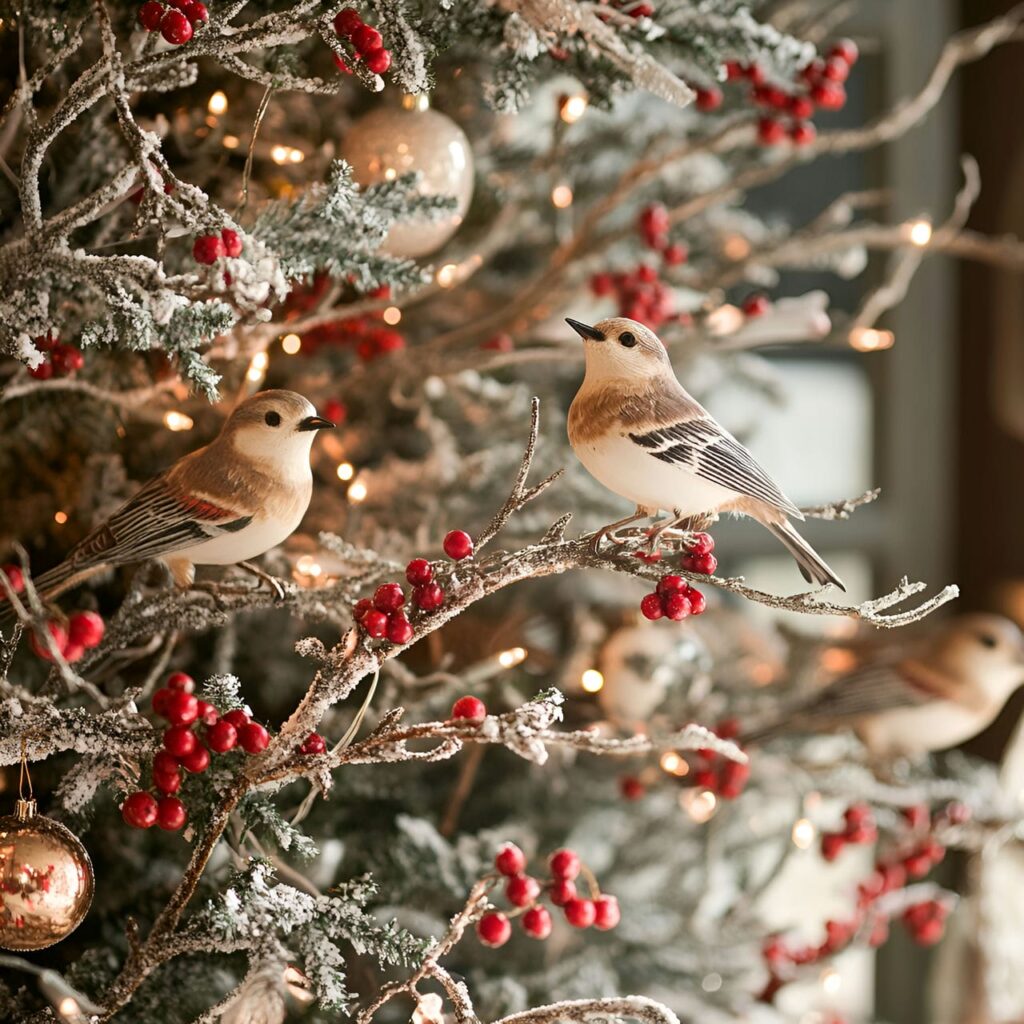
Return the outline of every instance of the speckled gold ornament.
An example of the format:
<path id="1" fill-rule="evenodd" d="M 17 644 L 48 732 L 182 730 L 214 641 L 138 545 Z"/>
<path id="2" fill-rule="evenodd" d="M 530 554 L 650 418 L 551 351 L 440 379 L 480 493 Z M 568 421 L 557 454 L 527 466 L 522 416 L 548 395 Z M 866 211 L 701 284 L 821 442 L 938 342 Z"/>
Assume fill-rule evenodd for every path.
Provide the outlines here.
<path id="1" fill-rule="evenodd" d="M 63 825 L 37 813 L 34 799 L 19 799 L 13 815 L 0 817 L 0 948 L 23 951 L 43 949 L 62 940 L 77 928 L 88 911 L 94 893 L 94 873 L 88 853 L 78 838 Z"/>
<path id="2" fill-rule="evenodd" d="M 455 210 L 436 219 L 424 218 L 394 225 L 387 236 L 383 249 L 394 256 L 416 258 L 435 252 L 456 233 L 470 204 L 474 182 L 473 154 L 468 138 L 458 125 L 445 115 L 432 109 L 424 96 L 407 97 L 400 108 L 389 107 L 376 110 L 358 120 L 347 132 L 340 145 L 340 153 L 352 167 L 355 180 L 365 187 L 412 172 L 421 173 L 421 194 L 453 196 L 458 204 Z"/>

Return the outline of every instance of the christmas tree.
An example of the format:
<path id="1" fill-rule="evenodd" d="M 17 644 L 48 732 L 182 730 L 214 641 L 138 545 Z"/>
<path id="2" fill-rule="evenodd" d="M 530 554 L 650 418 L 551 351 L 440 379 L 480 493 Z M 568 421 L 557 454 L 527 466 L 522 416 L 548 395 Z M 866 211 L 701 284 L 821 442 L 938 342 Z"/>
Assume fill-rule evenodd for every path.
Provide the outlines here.
<path id="1" fill-rule="evenodd" d="M 933 253 L 1019 267 L 1021 243 L 965 230 L 980 172 L 966 156 L 952 208 L 890 217 L 884 189 L 834 187 L 809 217 L 759 207 L 760 191 L 805 173 L 827 183 L 836 159 L 876 151 L 925 123 L 961 66 L 1021 37 L 1024 10 L 952 35 L 915 91 L 857 122 L 845 107 L 867 60 L 843 33 L 844 4 L 671 0 L 321 3 L 317 1 L 3 4 L 0 43 L 9 72 L 0 124 L 0 479 L 0 761 L 21 798 L 0 826 L 0 1019 L 22 1021 L 393 1021 L 522 1024 L 616 1018 L 647 1022 L 871 1018 L 864 964 L 894 926 L 926 947 L 941 941 L 958 897 L 931 873 L 950 848 L 972 851 L 1018 819 L 991 766 L 962 755 L 929 756 L 981 731 L 1019 681 L 1019 634 L 1006 619 L 949 616 L 955 584 L 895 576 L 870 594 L 855 564 L 849 592 L 786 518 L 830 552 L 877 489 L 792 504 L 745 450 L 774 406 L 813 384 L 786 384 L 771 356 L 781 345 L 860 360 L 894 345 L 887 318 Z M 588 475 L 600 409 L 577 403 L 586 359 L 655 360 L 626 455 Z M 632 479 L 640 468 L 728 490 L 751 520 L 734 526 L 662 500 L 660 524 L 622 522 Z M 649 389 L 675 376 L 711 410 L 732 391 L 744 411 L 725 432 L 696 405 L 669 421 Z M 758 582 L 757 518 L 781 539 L 811 582 L 801 587 L 786 549 Z M 819 474 L 831 449 L 804 420 L 784 443 Z M 847 970 L 860 997 L 833 999 Z"/>

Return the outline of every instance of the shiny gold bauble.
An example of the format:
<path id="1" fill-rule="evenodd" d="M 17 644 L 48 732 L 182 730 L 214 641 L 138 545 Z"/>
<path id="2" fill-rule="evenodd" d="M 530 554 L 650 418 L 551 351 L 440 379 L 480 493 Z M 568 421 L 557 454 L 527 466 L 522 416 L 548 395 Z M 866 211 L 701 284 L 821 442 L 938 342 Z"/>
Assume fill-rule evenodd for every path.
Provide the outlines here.
<path id="1" fill-rule="evenodd" d="M 39 950 L 62 940 L 77 928 L 88 911 L 94 893 L 94 873 L 88 853 L 76 836 L 60 823 L 36 813 L 35 800 L 18 800 L 14 815 L 0 817 L 0 947 L 12 950 Z"/>
<path id="2" fill-rule="evenodd" d="M 364 187 L 414 172 L 421 174 L 420 194 L 455 197 L 456 209 L 437 218 L 426 217 L 393 225 L 383 247 L 386 252 L 399 257 L 416 258 L 435 252 L 455 234 L 469 208 L 474 186 L 473 154 L 468 138 L 459 126 L 444 114 L 430 108 L 424 96 L 408 97 L 400 108 L 387 107 L 373 111 L 353 124 L 341 141 L 340 154 L 352 167 L 355 180 Z"/>

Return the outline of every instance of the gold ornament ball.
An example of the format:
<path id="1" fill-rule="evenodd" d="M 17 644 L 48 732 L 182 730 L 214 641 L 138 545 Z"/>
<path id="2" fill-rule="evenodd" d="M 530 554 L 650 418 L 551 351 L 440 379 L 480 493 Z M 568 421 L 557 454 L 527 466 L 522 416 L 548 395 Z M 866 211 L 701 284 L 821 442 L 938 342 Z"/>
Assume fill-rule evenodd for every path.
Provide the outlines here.
<path id="1" fill-rule="evenodd" d="M 436 219 L 426 217 L 392 226 L 383 249 L 394 256 L 409 258 L 427 256 L 442 247 L 457 231 L 470 205 L 474 182 L 473 154 L 468 138 L 459 126 L 444 114 L 430 108 L 423 97 L 409 97 L 401 108 L 382 108 L 362 117 L 350 128 L 341 144 L 341 155 L 352 166 L 355 180 L 365 186 L 393 179 L 404 174 L 419 172 L 421 176 L 420 194 L 455 197 L 457 209 Z"/>
<path id="2" fill-rule="evenodd" d="M 14 815 L 0 817 L 0 948 L 22 951 L 42 949 L 62 940 L 77 928 L 88 911 L 94 892 L 93 868 L 88 853 L 77 837 L 61 824 L 36 813 L 35 801 L 19 799 Z"/>

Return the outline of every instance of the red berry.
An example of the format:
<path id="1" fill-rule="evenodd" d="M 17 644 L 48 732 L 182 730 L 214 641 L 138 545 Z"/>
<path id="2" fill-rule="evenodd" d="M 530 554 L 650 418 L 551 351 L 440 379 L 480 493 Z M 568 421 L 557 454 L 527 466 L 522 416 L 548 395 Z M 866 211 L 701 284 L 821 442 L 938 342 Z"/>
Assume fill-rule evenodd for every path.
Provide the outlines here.
<path id="1" fill-rule="evenodd" d="M 845 91 L 840 85 L 833 83 L 820 82 L 811 88 L 811 98 L 816 105 L 824 109 L 833 110 L 841 109 L 845 105 L 846 99 Z"/>
<path id="2" fill-rule="evenodd" d="M 723 94 L 721 90 L 716 87 L 696 89 L 696 97 L 695 104 L 698 110 L 708 112 L 718 109 L 722 104 L 723 100 Z"/>
<path id="3" fill-rule="evenodd" d="M 593 900 L 577 897 L 568 901 L 563 908 L 566 919 L 573 927 L 582 928 L 587 928 L 595 923 L 596 915 L 596 909 Z"/>
<path id="4" fill-rule="evenodd" d="M 832 58 L 827 60 L 823 72 L 823 77 L 831 82 L 842 83 L 847 79 L 850 69 L 846 61 L 838 58 Z"/>
<path id="5" fill-rule="evenodd" d="M 674 591 L 662 597 L 662 606 L 665 616 L 673 621 L 681 621 L 691 614 L 691 607 L 688 594 L 680 591 Z"/>
<path id="6" fill-rule="evenodd" d="M 413 601 L 419 608 L 425 611 L 431 611 L 436 609 L 444 603 L 444 590 L 436 583 L 429 583 L 413 589 Z"/>
<path id="7" fill-rule="evenodd" d="M 765 80 L 765 72 L 760 66 L 755 63 L 744 67 L 744 77 L 755 85 L 762 85 Z"/>
<path id="8" fill-rule="evenodd" d="M 814 111 L 814 106 L 810 99 L 804 95 L 794 95 L 789 97 L 787 108 L 790 114 L 795 118 L 799 120 L 805 120 L 811 117 Z"/>
<path id="9" fill-rule="evenodd" d="M 758 127 L 758 138 L 761 143 L 765 145 L 775 145 L 782 142 L 786 136 L 786 132 L 782 123 L 774 118 L 766 117 L 759 120 Z"/>
<path id="10" fill-rule="evenodd" d="M 24 589 L 24 576 L 20 567 L 12 564 L 8 564 L 0 566 L 0 570 L 7 576 L 11 588 L 15 593 L 20 594 Z"/>
<path id="11" fill-rule="evenodd" d="M 409 643 L 414 633 L 413 628 L 403 612 L 394 612 L 389 615 L 386 630 L 386 638 L 392 643 L 401 645 Z"/>
<path id="12" fill-rule="evenodd" d="M 594 901 L 595 913 L 594 926 L 600 930 L 611 930 L 620 923 L 621 914 L 617 897 L 605 894 Z"/>
<path id="13" fill-rule="evenodd" d="M 350 7 L 342 9 L 335 17 L 333 24 L 337 34 L 342 37 L 347 37 L 351 36 L 353 32 L 363 24 L 363 20 L 355 9 Z"/>
<path id="14" fill-rule="evenodd" d="M 84 356 L 80 350 L 70 345 L 57 345 L 54 350 L 51 357 L 55 373 L 65 376 L 73 374 L 81 370 L 85 364 Z"/>
<path id="15" fill-rule="evenodd" d="M 68 642 L 62 652 L 65 660 L 69 663 L 75 663 L 83 657 L 86 649 L 84 645 L 72 642 Z"/>
<path id="16" fill-rule="evenodd" d="M 329 399 L 324 405 L 324 416 L 337 425 L 345 422 L 347 418 L 347 409 L 344 403 L 337 399 Z"/>
<path id="17" fill-rule="evenodd" d="M 320 734 L 313 732 L 306 737 L 299 749 L 300 754 L 309 756 L 322 754 L 326 752 L 327 746 L 325 739 Z"/>
<path id="18" fill-rule="evenodd" d="M 926 804 L 916 804 L 903 809 L 902 814 L 909 827 L 914 830 L 918 830 L 923 828 L 929 824 L 930 820 L 930 807 Z"/>
<path id="19" fill-rule="evenodd" d="M 664 597 L 673 592 L 680 592 L 685 593 L 688 589 L 688 585 L 685 579 L 678 575 L 669 574 L 662 577 L 659 581 L 656 588 L 656 593 Z"/>
<path id="20" fill-rule="evenodd" d="M 163 743 L 166 750 L 179 759 L 191 753 L 198 746 L 198 742 L 191 729 L 183 725 L 173 725 L 164 732 Z"/>
<path id="21" fill-rule="evenodd" d="M 851 927 L 848 923 L 834 920 L 829 920 L 825 922 L 826 935 L 825 946 L 827 950 L 834 951 L 845 945 L 851 936 Z"/>
<path id="22" fill-rule="evenodd" d="M 198 742 L 193 750 L 181 756 L 179 760 L 182 767 L 192 774 L 200 774 L 206 771 L 210 764 L 211 758 L 209 750 L 204 746 Z"/>
<path id="23" fill-rule="evenodd" d="M 642 781 L 634 776 L 622 776 L 619 780 L 619 790 L 624 799 L 631 800 L 637 800 L 642 798 L 646 792 L 646 787 Z"/>
<path id="24" fill-rule="evenodd" d="M 173 9 L 165 11 L 160 24 L 161 34 L 166 41 L 174 45 L 181 45 L 188 42 L 192 38 L 193 32 L 192 24 L 182 12 Z"/>
<path id="25" fill-rule="evenodd" d="M 198 716 L 198 700 L 194 695 L 181 691 L 173 691 L 166 701 L 164 716 L 172 725 L 188 725 L 195 721 Z"/>
<path id="26" fill-rule="evenodd" d="M 873 813 L 871 807 L 865 803 L 861 802 L 852 804 L 844 811 L 844 821 L 848 827 L 859 825 L 873 820 Z"/>
<path id="27" fill-rule="evenodd" d="M 192 677 L 183 672 L 174 672 L 166 678 L 165 687 L 170 690 L 186 692 L 190 694 L 194 692 L 195 683 Z"/>
<path id="28" fill-rule="evenodd" d="M 387 72 L 391 65 L 391 54 L 389 50 L 382 48 L 369 51 L 365 55 L 365 65 L 372 72 L 376 74 L 383 74 Z"/>
<path id="29" fill-rule="evenodd" d="M 166 750 L 161 750 L 154 755 L 153 766 L 153 770 L 154 774 L 165 774 L 176 772 L 178 768 L 177 758 L 173 754 Z"/>
<path id="30" fill-rule="evenodd" d="M 472 538 L 462 530 L 452 530 L 445 537 L 443 541 L 443 549 L 450 558 L 457 561 L 464 559 L 472 555 L 474 548 Z"/>
<path id="31" fill-rule="evenodd" d="M 460 698 L 454 703 L 450 716 L 451 720 L 458 720 L 463 719 L 473 721 L 481 721 L 487 716 L 487 710 L 484 702 L 474 696 L 467 695 Z"/>
<path id="32" fill-rule="evenodd" d="M 251 721 L 250 717 L 243 709 L 234 709 L 224 714 L 221 720 L 230 724 L 238 730 Z"/>
<path id="33" fill-rule="evenodd" d="M 825 860 L 831 862 L 836 860 L 845 847 L 846 843 L 845 836 L 840 833 L 826 833 L 822 836 L 821 849 L 822 855 Z"/>
<path id="34" fill-rule="evenodd" d="M 552 921 L 549 911 L 543 906 L 538 905 L 531 908 L 522 915 L 522 926 L 525 933 L 530 937 L 541 940 L 545 939 L 550 935 L 552 928 Z"/>
<path id="35" fill-rule="evenodd" d="M 406 578 L 409 583 L 414 586 L 419 586 L 430 583 L 433 578 L 433 569 L 430 562 L 423 558 L 415 558 L 409 562 L 406 568 Z"/>
<path id="36" fill-rule="evenodd" d="M 384 613 L 374 609 L 366 612 L 361 621 L 361 625 L 371 638 L 379 639 L 384 637 L 386 633 L 388 621 L 388 617 Z"/>
<path id="37" fill-rule="evenodd" d="M 889 926 L 888 919 L 882 916 L 878 916 L 874 921 L 868 938 L 868 945 L 874 949 L 885 943 L 889 936 Z"/>
<path id="38" fill-rule="evenodd" d="M 646 595 L 641 601 L 640 607 L 641 611 L 645 618 L 653 621 L 661 618 L 664 614 L 661 596 L 655 592 Z"/>
<path id="39" fill-rule="evenodd" d="M 188 19 L 194 28 L 199 25 L 208 23 L 209 19 L 208 10 L 205 4 L 199 0 L 191 0 L 193 1 L 185 5 L 182 9 Z"/>
<path id="40" fill-rule="evenodd" d="M 549 867 L 554 878 L 564 880 L 572 881 L 579 875 L 581 868 L 581 862 L 579 856 L 570 849 L 564 848 L 556 851 L 549 857 Z"/>
<path id="41" fill-rule="evenodd" d="M 777 936 L 769 936 L 765 941 L 762 947 L 762 955 L 765 961 L 769 964 L 776 965 L 781 963 L 788 958 L 789 954 L 784 942 Z"/>
<path id="42" fill-rule="evenodd" d="M 859 51 L 856 43 L 852 40 L 847 38 L 843 38 L 834 43 L 829 53 L 830 57 L 844 61 L 847 65 L 853 65 L 857 60 L 859 55 Z"/>
<path id="43" fill-rule="evenodd" d="M 878 837 L 878 832 L 877 828 L 873 822 L 869 821 L 852 826 L 848 826 L 845 834 L 847 839 L 851 844 L 860 845 L 871 843 L 875 841 Z"/>
<path id="44" fill-rule="evenodd" d="M 640 214 L 640 229 L 647 234 L 666 234 L 670 227 L 670 220 L 667 208 L 662 203 L 657 203 L 647 206 Z"/>
<path id="45" fill-rule="evenodd" d="M 209 748 L 216 753 L 224 753 L 235 747 L 238 739 L 238 733 L 236 727 L 225 720 L 220 720 L 206 729 L 205 739 Z"/>
<path id="46" fill-rule="evenodd" d="M 48 621 L 46 625 L 46 629 L 52 639 L 57 650 L 63 654 L 68 642 L 68 636 L 63 626 L 55 621 Z M 39 634 L 37 630 L 33 630 L 30 637 L 30 644 L 35 654 L 42 659 L 49 661 L 53 660 L 45 641 Z"/>
<path id="47" fill-rule="evenodd" d="M 47 380 L 52 378 L 54 373 L 54 367 L 51 361 L 45 360 L 35 367 L 28 370 L 29 374 L 35 379 L 42 380 Z"/>
<path id="48" fill-rule="evenodd" d="M 921 855 L 928 857 L 932 864 L 938 864 L 944 860 L 946 853 L 946 848 L 940 843 L 933 839 L 929 839 L 922 844 L 919 851 Z"/>
<path id="49" fill-rule="evenodd" d="M 770 300 L 762 293 L 753 293 L 743 300 L 742 309 L 746 317 L 758 317 L 764 315 L 770 310 L 771 306 Z"/>
<path id="50" fill-rule="evenodd" d="M 214 725 L 220 718 L 219 711 L 211 704 L 202 700 L 198 700 L 198 709 L 197 720 L 207 725 Z"/>
<path id="51" fill-rule="evenodd" d="M 666 247 L 663 251 L 663 257 L 667 265 L 679 265 L 685 263 L 688 257 L 688 251 L 685 245 L 674 243 Z"/>
<path id="52" fill-rule="evenodd" d="M 551 901 L 555 906 L 563 906 L 571 900 L 576 898 L 577 894 L 577 890 L 574 882 L 568 879 L 562 878 L 553 880 L 548 889 L 548 894 Z"/>
<path id="53" fill-rule="evenodd" d="M 520 874 L 510 877 L 505 890 L 506 897 L 511 904 L 518 907 L 526 907 L 533 903 L 541 893 L 541 887 L 538 881 L 531 876 Z"/>
<path id="54" fill-rule="evenodd" d="M 353 608 L 353 617 L 356 622 L 362 622 L 366 614 L 373 609 L 373 603 L 370 599 L 364 598 L 356 602 Z"/>
<path id="55" fill-rule="evenodd" d="M 515 348 L 514 340 L 511 335 L 505 332 L 499 332 L 480 345 L 481 349 L 490 351 L 507 352 L 512 352 Z"/>
<path id="56" fill-rule="evenodd" d="M 502 874 L 510 877 L 518 875 L 524 871 L 526 864 L 526 857 L 522 850 L 515 844 L 508 842 L 500 847 L 495 857 L 495 867 Z"/>
<path id="57" fill-rule="evenodd" d="M 922 923 L 922 924 L 912 931 L 912 935 L 915 941 L 921 945 L 928 946 L 933 945 L 939 941 L 943 936 L 944 932 L 944 922 L 935 918 Z"/>
<path id="58" fill-rule="evenodd" d="M 197 237 L 193 245 L 193 257 L 199 264 L 211 265 L 226 255 L 225 245 L 220 236 L 214 235 L 206 235 Z"/>
<path id="59" fill-rule="evenodd" d="M 799 71 L 799 76 L 803 81 L 813 85 L 821 80 L 824 69 L 824 61 L 820 58 L 815 58 Z"/>
<path id="60" fill-rule="evenodd" d="M 382 38 L 380 32 L 371 26 L 361 23 L 351 34 L 352 43 L 358 53 L 365 55 L 382 48 Z"/>
<path id="61" fill-rule="evenodd" d="M 154 784 L 158 790 L 166 794 L 171 794 L 177 792 L 183 783 L 180 772 L 176 766 L 172 772 L 158 772 L 154 771 L 153 776 Z"/>
<path id="62" fill-rule="evenodd" d="M 696 555 L 692 554 L 684 555 L 681 561 L 684 568 L 692 572 L 705 575 L 712 575 L 717 567 L 717 558 L 711 553 L 703 555 Z"/>
<path id="63" fill-rule="evenodd" d="M 734 799 L 741 794 L 750 776 L 750 769 L 749 764 L 732 761 L 726 761 L 720 770 L 719 785 L 719 792 L 725 799 Z"/>
<path id="64" fill-rule="evenodd" d="M 488 912 L 477 923 L 476 927 L 477 935 L 483 944 L 493 948 L 499 947 L 505 944 L 511 935 L 511 925 L 506 915 L 499 912 Z"/>
<path id="65" fill-rule="evenodd" d="M 813 123 L 809 121 L 796 121 L 790 129 L 790 138 L 797 146 L 807 145 L 813 142 L 817 136 L 817 132 Z"/>
<path id="66" fill-rule="evenodd" d="M 238 729 L 238 743 L 247 754 L 255 755 L 264 751 L 270 743 L 270 735 L 264 726 L 255 722 L 250 722 Z"/>
<path id="67" fill-rule="evenodd" d="M 704 790 L 717 791 L 718 785 L 718 778 L 715 772 L 709 768 L 703 768 L 697 770 L 693 775 L 693 783 L 696 788 Z"/>
<path id="68" fill-rule="evenodd" d="M 353 73 L 343 58 L 337 53 L 332 54 L 333 60 L 339 70 L 346 74 L 351 74 Z"/>
<path id="69" fill-rule="evenodd" d="M 187 819 L 187 814 L 185 806 L 178 798 L 171 796 L 165 796 L 157 803 L 157 823 L 161 829 L 172 831 L 177 831 L 184 825 Z"/>
<path id="70" fill-rule="evenodd" d="M 158 807 L 156 799 L 149 793 L 142 791 L 136 791 L 128 796 L 122 805 L 121 810 L 123 819 L 128 825 L 138 828 L 150 828 L 156 823 L 158 815 Z"/>
<path id="71" fill-rule="evenodd" d="M 404 602 L 404 593 L 401 586 L 396 583 L 387 583 L 378 587 L 374 595 L 373 604 L 378 611 L 387 613 L 396 611 Z"/>
<path id="72" fill-rule="evenodd" d="M 69 619 L 68 636 L 71 643 L 90 649 L 96 647 L 102 640 L 105 629 L 105 623 L 101 616 L 90 610 L 73 614 Z"/>
<path id="73" fill-rule="evenodd" d="M 701 592 L 691 587 L 686 594 L 690 605 L 690 615 L 702 615 L 706 609 L 706 596 Z"/>
<path id="74" fill-rule="evenodd" d="M 241 255 L 243 244 L 241 236 L 233 229 L 226 228 L 221 231 L 221 239 L 225 253 L 229 257 L 235 258 Z"/>
<path id="75" fill-rule="evenodd" d="M 149 0 L 140 7 L 138 13 L 138 20 L 140 25 L 148 31 L 154 31 L 159 28 L 164 14 L 164 6 L 156 0 Z"/>
<path id="76" fill-rule="evenodd" d="M 895 863 L 884 863 L 876 865 L 876 869 L 881 877 L 883 885 L 883 892 L 888 892 L 900 889 L 905 885 L 907 878 L 906 870 L 901 864 Z"/>
<path id="77" fill-rule="evenodd" d="M 745 70 L 743 66 L 739 61 L 731 60 L 724 63 L 727 81 L 736 81 L 745 78 Z"/>
<path id="78" fill-rule="evenodd" d="M 928 874 L 932 866 L 931 858 L 925 853 L 916 853 L 904 858 L 902 863 L 909 877 L 914 878 L 918 878 L 923 877 Z"/>
<path id="79" fill-rule="evenodd" d="M 610 273 L 604 272 L 594 274 L 591 278 L 590 283 L 591 290 L 597 297 L 606 296 L 612 294 L 615 289 L 613 276 Z"/>

